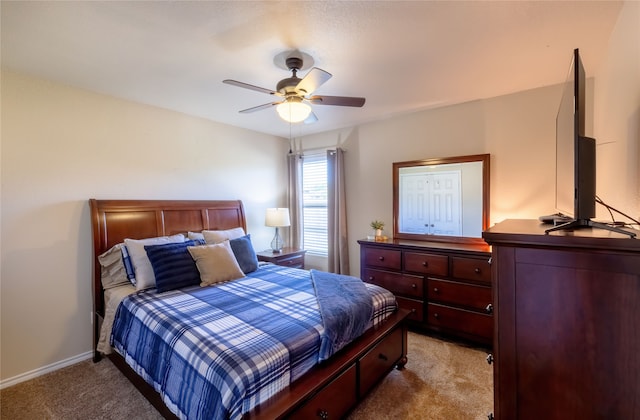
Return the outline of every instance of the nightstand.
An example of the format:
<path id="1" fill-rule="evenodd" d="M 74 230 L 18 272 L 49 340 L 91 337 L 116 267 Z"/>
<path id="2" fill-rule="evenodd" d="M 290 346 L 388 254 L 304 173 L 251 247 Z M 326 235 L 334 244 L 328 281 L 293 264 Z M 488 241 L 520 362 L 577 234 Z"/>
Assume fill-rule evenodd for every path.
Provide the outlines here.
<path id="1" fill-rule="evenodd" d="M 284 247 L 280 253 L 274 253 L 271 249 L 255 253 L 259 261 L 268 262 L 278 265 L 287 267 L 304 269 L 304 257 L 307 250 Z"/>

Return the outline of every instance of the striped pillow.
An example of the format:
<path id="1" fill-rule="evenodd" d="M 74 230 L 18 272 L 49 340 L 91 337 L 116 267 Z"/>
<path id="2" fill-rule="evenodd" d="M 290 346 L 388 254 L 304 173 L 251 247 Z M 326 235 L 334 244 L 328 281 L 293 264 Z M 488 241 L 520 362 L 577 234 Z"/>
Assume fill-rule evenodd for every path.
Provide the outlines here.
<path id="1" fill-rule="evenodd" d="M 197 245 L 197 242 L 189 240 L 184 242 L 158 245 L 147 245 L 144 247 L 154 272 L 156 283 L 157 292 L 163 292 L 188 286 L 200 284 L 200 275 L 198 269 L 187 248 L 189 246 Z"/>

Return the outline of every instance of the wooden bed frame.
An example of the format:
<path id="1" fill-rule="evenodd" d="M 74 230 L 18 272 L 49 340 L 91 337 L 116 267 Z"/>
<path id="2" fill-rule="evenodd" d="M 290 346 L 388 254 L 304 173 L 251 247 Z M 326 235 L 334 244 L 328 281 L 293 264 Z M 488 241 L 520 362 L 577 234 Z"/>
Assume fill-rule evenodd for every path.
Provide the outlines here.
<path id="1" fill-rule="evenodd" d="M 371 329 L 327 361 L 317 366 L 266 402 L 257 407 L 245 417 L 270 419 L 294 417 L 307 418 L 340 418 L 354 408 L 361 399 L 395 367 L 402 369 L 407 361 L 407 328 L 404 321 L 408 311 L 398 311 L 375 329 Z M 94 271 L 93 280 L 94 302 L 94 361 L 98 362 L 102 357 L 96 348 L 104 312 L 104 293 L 101 282 L 101 272 L 98 256 L 126 238 L 138 239 L 204 230 L 222 230 L 237 227 L 247 228 L 242 202 L 237 200 L 218 200 L 206 201 L 184 200 L 102 200 L 90 199 L 94 252 Z M 158 410 L 166 418 L 177 418 L 163 403 L 159 394 L 130 368 L 118 353 L 113 352 L 108 357 Z"/>

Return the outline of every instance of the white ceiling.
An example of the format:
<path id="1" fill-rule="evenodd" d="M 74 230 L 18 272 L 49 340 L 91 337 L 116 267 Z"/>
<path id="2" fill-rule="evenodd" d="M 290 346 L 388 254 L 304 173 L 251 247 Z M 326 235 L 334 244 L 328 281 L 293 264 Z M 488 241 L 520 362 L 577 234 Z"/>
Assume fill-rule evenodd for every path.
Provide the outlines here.
<path id="1" fill-rule="evenodd" d="M 601 62 L 622 4 L 617 1 L 303 1 L 110 1 L 30 2 L 1 1 L 1 66 L 58 82 L 265 133 L 288 137 L 290 128 L 272 108 L 247 115 L 237 111 L 273 101 L 267 94 L 223 84 L 221 80 L 232 79 L 274 90 L 277 82 L 291 74 L 277 65 L 273 58 L 295 48 L 313 57 L 316 66 L 334 75 L 314 93 L 322 95 L 364 96 L 367 100 L 363 108 L 313 105 L 319 122 L 297 125 L 292 129 L 295 136 L 322 132 L 415 111 L 496 96 L 564 82 L 573 48 L 579 47 L 589 77 Z"/>

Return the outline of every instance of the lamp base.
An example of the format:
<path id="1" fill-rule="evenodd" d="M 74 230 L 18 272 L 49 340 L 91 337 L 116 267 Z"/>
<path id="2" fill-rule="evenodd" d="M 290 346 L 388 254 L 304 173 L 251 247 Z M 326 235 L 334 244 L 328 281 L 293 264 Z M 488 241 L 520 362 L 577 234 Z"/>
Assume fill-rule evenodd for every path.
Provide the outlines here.
<path id="1" fill-rule="evenodd" d="M 275 229 L 275 235 L 271 243 L 272 252 L 275 253 L 281 253 L 284 245 L 284 241 L 283 240 L 279 234 L 279 230 L 277 226 Z"/>

